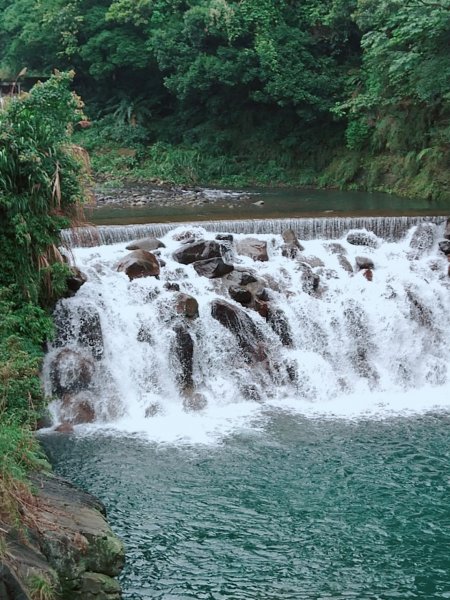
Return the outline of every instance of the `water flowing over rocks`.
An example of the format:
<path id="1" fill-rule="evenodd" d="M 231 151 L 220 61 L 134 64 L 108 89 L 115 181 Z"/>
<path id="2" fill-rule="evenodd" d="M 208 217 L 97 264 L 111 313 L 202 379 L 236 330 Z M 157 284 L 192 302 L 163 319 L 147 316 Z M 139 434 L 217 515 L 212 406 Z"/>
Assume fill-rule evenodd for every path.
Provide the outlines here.
<path id="1" fill-rule="evenodd" d="M 104 506 L 93 496 L 79 490 L 61 478 L 40 473 L 33 475 L 32 481 L 36 494 L 33 507 L 33 517 L 26 527 L 26 531 L 18 532 L 11 529 L 6 530 L 7 554 L 0 558 L 0 600 L 36 600 L 45 596 L 36 596 L 35 591 L 31 591 L 33 581 L 43 581 L 54 590 L 54 596 L 66 600 L 121 600 L 120 584 L 114 579 L 123 568 L 125 557 L 123 544 L 112 531 L 106 521 Z"/>
<path id="2" fill-rule="evenodd" d="M 450 299 L 447 255 L 442 251 L 446 222 L 414 221 L 409 231 L 404 226 L 411 222 L 396 218 L 370 221 L 377 226 L 377 234 L 367 230 L 367 219 L 362 230 L 345 230 L 356 220 L 329 221 L 330 239 L 310 239 L 317 222 L 309 221 L 309 234 L 301 235 L 283 219 L 278 232 L 259 233 L 254 238 L 255 222 L 243 224 L 244 231 L 215 230 L 211 223 L 174 225 L 164 233 L 155 226 L 145 234 L 165 244 L 155 250 L 166 264 L 159 277 L 139 277 L 129 281 L 115 268 L 126 256 L 126 243 L 74 251 L 74 255 L 87 280 L 74 297 L 61 301 L 56 308 L 57 335 L 45 359 L 44 376 L 48 393 L 57 396 L 52 408 L 55 421 L 77 427 L 94 420 L 93 426 L 104 423 L 138 423 L 161 419 L 179 408 L 193 414 L 254 399 L 264 403 L 274 398 L 295 397 L 301 402 L 331 401 L 343 394 L 365 394 L 372 391 L 416 389 L 434 382 L 448 381 L 450 374 L 446 361 Z M 402 227 L 404 238 L 392 242 Z M 296 247 L 296 253 L 286 251 L 286 244 Z M 254 260 L 260 251 L 268 259 Z M 387 240 L 378 234 L 385 230 Z"/>
<path id="3" fill-rule="evenodd" d="M 447 240 L 439 242 L 439 248 L 441 252 L 448 256 L 449 254 L 450 256 L 450 240 Z"/>

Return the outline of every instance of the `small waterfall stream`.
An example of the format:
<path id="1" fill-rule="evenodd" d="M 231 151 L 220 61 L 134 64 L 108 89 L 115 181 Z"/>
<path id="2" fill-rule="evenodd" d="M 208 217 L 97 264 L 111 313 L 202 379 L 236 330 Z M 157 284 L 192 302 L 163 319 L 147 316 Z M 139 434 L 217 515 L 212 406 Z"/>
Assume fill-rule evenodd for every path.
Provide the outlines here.
<path id="1" fill-rule="evenodd" d="M 450 378 L 448 354 L 450 335 L 450 282 L 447 257 L 437 249 L 442 236 L 444 218 L 424 218 L 394 217 L 359 219 L 295 219 L 270 221 L 216 222 L 200 224 L 111 227 L 64 232 L 65 243 L 71 246 L 75 262 L 88 279 L 75 296 L 59 302 L 55 313 L 57 335 L 45 359 L 44 378 L 47 392 L 56 398 L 52 405 L 55 422 L 85 423 L 79 427 L 110 428 L 131 432 L 142 431 L 156 439 L 204 439 L 258 418 L 269 405 L 310 414 L 363 415 L 395 411 L 424 410 L 450 405 Z M 223 277 L 210 279 L 199 274 L 192 264 L 177 263 L 173 255 L 188 240 L 215 241 L 217 232 L 233 233 L 233 240 L 220 239 L 223 260 L 235 269 Z M 166 246 L 158 250 L 162 266 L 160 276 L 129 279 L 116 265 L 128 252 L 125 247 L 130 239 L 157 235 Z M 238 249 L 250 235 L 267 245 L 268 261 L 256 261 Z M 281 233 L 292 227 L 304 248 L 293 257 L 286 253 Z M 356 245 L 347 241 L 347 232 L 356 228 L 369 245 Z"/>

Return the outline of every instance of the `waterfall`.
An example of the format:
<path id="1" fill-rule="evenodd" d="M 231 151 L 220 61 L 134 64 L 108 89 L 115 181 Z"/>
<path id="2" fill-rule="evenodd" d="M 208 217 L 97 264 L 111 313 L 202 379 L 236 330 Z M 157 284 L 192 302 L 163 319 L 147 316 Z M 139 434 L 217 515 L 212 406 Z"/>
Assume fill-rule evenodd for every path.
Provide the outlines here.
<path id="1" fill-rule="evenodd" d="M 293 219 L 173 225 L 154 225 L 98 228 L 97 247 L 74 248 L 79 244 L 90 246 L 88 230 L 66 232 L 66 242 L 72 245 L 71 255 L 88 280 L 73 297 L 60 301 L 55 311 L 56 335 L 46 356 L 43 374 L 47 393 L 55 398 L 52 409 L 56 422 L 87 423 L 130 431 L 151 431 L 158 436 L 164 427 L 172 427 L 178 436 L 206 421 L 214 428 L 220 418 L 228 424 L 237 416 L 254 418 L 269 406 L 283 406 L 311 414 L 315 412 L 365 414 L 386 410 L 428 409 L 448 403 L 450 384 L 448 349 L 450 337 L 450 284 L 448 259 L 437 247 L 443 235 L 443 218 L 428 219 L 395 217 L 358 219 Z M 159 275 L 131 279 L 117 267 L 127 253 L 125 240 L 156 234 L 165 245 L 156 251 L 161 267 Z M 183 264 L 183 254 L 198 241 L 205 241 L 205 251 L 219 251 L 212 260 L 233 270 L 217 278 L 204 277 L 200 263 Z M 304 248 L 298 248 L 292 232 L 283 238 L 281 232 L 292 227 Z M 216 236 L 216 230 L 234 234 Z M 248 239 L 250 235 L 258 237 L 258 243 Z"/>
<path id="2" fill-rule="evenodd" d="M 365 229 L 388 241 L 400 240 L 411 227 L 424 222 L 439 224 L 445 221 L 446 217 L 434 217 L 404 216 L 402 217 L 335 217 L 235 220 L 223 220 L 204 222 L 192 222 L 187 225 L 194 226 L 200 226 L 209 232 L 222 232 L 256 234 L 278 234 L 287 229 L 293 229 L 301 240 L 324 239 L 338 239 L 351 229 Z M 91 227 L 80 227 L 62 231 L 62 241 L 68 247 L 90 247 L 102 245 L 109 245 L 150 236 L 163 237 L 179 225 L 172 223 L 158 223 L 154 224 L 105 226 Z"/>

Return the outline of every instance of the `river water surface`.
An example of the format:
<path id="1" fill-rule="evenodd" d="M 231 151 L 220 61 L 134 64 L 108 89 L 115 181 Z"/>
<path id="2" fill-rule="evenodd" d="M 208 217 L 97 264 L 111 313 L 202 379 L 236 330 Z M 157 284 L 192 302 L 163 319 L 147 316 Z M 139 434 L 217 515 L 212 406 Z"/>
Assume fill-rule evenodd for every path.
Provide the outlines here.
<path id="1" fill-rule="evenodd" d="M 124 597 L 130 600 L 152 599 L 319 600 L 337 599 L 378 600 L 419 598 L 425 600 L 450 598 L 450 476 L 449 415 L 444 413 L 354 421 L 308 418 L 274 411 L 252 429 L 235 433 L 216 445 L 181 446 L 151 443 L 130 437 L 83 437 L 45 436 L 44 443 L 57 472 L 99 496 L 106 504 L 112 526 L 126 543 L 128 560 L 122 578 Z"/>

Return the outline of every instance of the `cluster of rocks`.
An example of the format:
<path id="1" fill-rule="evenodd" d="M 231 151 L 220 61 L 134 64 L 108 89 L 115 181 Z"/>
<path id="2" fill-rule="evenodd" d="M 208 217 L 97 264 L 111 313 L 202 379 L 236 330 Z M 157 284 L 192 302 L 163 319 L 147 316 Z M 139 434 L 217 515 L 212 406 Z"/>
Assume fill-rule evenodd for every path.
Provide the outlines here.
<path id="1" fill-rule="evenodd" d="M 0 556 L 0 599 L 5 600 L 32 600 L 48 598 L 60 598 L 64 600 L 118 600 L 122 597 L 119 583 L 114 579 L 124 567 L 125 554 L 122 542 L 112 531 L 105 518 L 105 509 L 101 502 L 89 494 L 79 490 L 63 479 L 47 474 L 40 473 L 32 476 L 31 481 L 35 491 L 32 503 L 23 517 L 24 523 L 20 532 L 0 522 L 5 537 L 6 549 Z"/>
<path id="2" fill-rule="evenodd" d="M 269 258 L 267 242 L 255 237 L 235 238 L 230 234 L 217 234 L 213 240 L 204 240 L 198 230 L 187 230 L 173 237 L 180 245 L 172 254 L 172 258 L 181 265 L 191 265 L 198 275 L 215 281 L 219 296 L 210 304 L 210 315 L 233 335 L 240 349 L 243 360 L 250 366 L 265 365 L 268 361 L 268 345 L 257 319 L 253 320 L 247 309 L 253 310 L 266 321 L 283 345 L 289 347 L 294 344 L 291 329 L 284 311 L 274 302 L 274 292 L 280 291 L 275 281 L 268 275 L 262 277 L 251 267 L 242 265 L 239 256 L 249 257 L 256 262 L 267 262 Z M 59 348 L 53 360 L 50 375 L 53 391 L 61 399 L 64 422 L 60 427 L 66 431 L 74 424 L 92 422 L 96 417 L 91 387 L 104 351 L 102 328 L 97 308 L 93 306 L 78 307 L 76 318 L 69 314 L 68 306 L 63 304 L 56 310 L 55 319 L 57 333 L 54 345 Z M 199 315 L 199 307 L 197 299 L 181 290 L 178 281 L 171 281 L 170 272 L 164 287 L 174 295 L 168 309 L 173 317 L 171 321 L 171 354 L 178 365 L 176 379 L 187 410 L 204 408 L 206 401 L 195 390 L 193 373 L 195 341 L 192 328 Z M 338 276 L 335 271 L 326 268 L 322 260 L 315 256 L 308 256 L 294 231 L 290 229 L 282 232 L 281 255 L 295 262 L 299 277 L 299 285 L 306 294 L 320 296 L 324 289 L 323 280 Z M 125 273 L 130 281 L 143 277 L 159 277 L 166 264 L 161 255 L 163 242 L 155 238 L 144 238 L 127 245 L 128 253 L 116 265 L 117 271 Z M 340 242 L 328 242 L 325 246 L 330 253 L 336 256 L 341 268 L 350 274 L 360 273 L 371 283 L 375 267 L 372 256 L 380 241 L 373 233 L 359 230 L 349 232 L 345 241 L 368 252 L 356 255 L 353 265 L 349 259 L 348 252 Z M 415 260 L 431 249 L 434 243 L 435 227 L 427 222 L 417 227 L 410 241 L 409 259 Z M 450 259 L 450 218 L 439 248 Z M 152 343 L 152 332 L 142 323 L 137 338 L 141 342 Z M 75 288 L 86 280 L 82 273 L 74 271 Z M 417 317 L 417 303 L 411 295 L 410 301 L 413 318 Z M 157 407 L 148 407 L 147 416 L 157 413 Z M 76 348 L 67 346 L 71 340 L 76 342 Z M 419 311 L 421 321 L 425 319 L 424 313 Z"/>
<path id="3" fill-rule="evenodd" d="M 202 206 L 200 205 L 216 202 L 240 202 L 250 200 L 252 196 L 245 192 L 226 190 L 220 190 L 197 187 L 191 188 L 164 185 L 160 183 L 157 185 L 137 185 L 111 190 L 106 193 L 101 190 L 96 190 L 96 205 L 99 206 L 111 205 L 121 207 L 165 206 L 167 207 L 181 205 Z"/>

